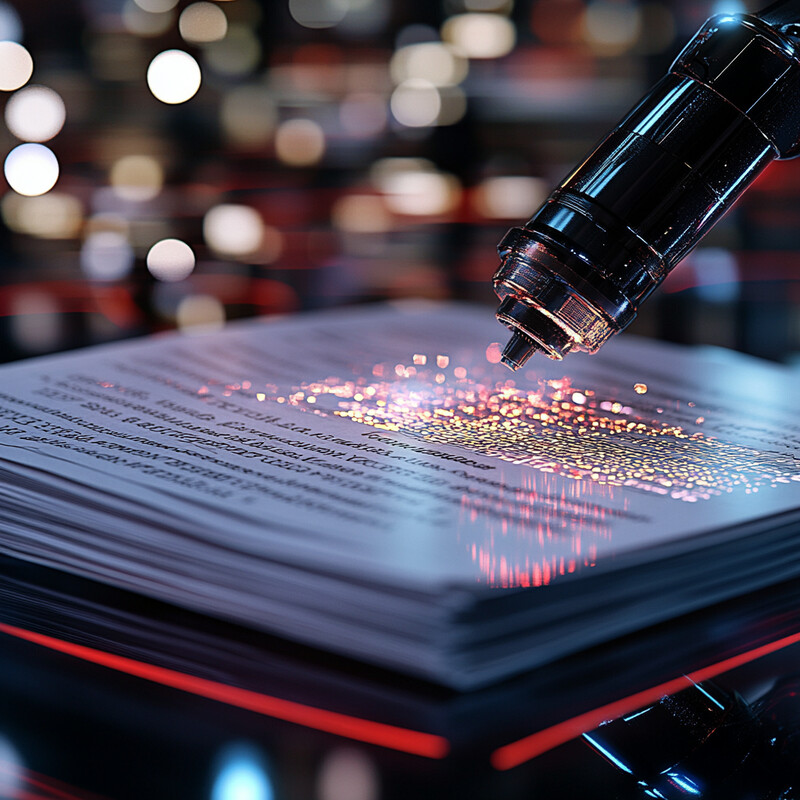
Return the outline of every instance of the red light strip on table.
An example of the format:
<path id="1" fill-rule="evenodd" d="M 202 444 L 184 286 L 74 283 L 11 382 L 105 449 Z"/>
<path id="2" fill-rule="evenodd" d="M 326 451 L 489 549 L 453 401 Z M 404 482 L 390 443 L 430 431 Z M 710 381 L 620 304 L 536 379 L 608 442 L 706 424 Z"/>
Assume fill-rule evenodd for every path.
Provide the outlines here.
<path id="1" fill-rule="evenodd" d="M 605 705 L 594 710 L 574 717 L 496 749 L 491 755 L 491 763 L 498 770 L 507 770 L 522 764 L 597 727 L 604 722 L 621 716 L 684 689 L 689 685 L 713 678 L 723 673 L 800 642 L 799 632 L 673 679 Z"/>
<path id="2" fill-rule="evenodd" d="M 99 795 L 78 794 L 58 787 L 67 785 L 53 779 L 47 779 L 43 776 L 19 765 L 6 762 L 0 762 L 0 772 L 5 774 L 5 783 L 0 782 L 0 790 L 3 798 L 9 797 L 15 800 L 92 800 L 102 800 Z M 10 782 L 15 780 L 33 787 L 43 793 L 18 786 L 13 786 Z M 37 779 L 34 775 L 40 775 Z"/>
<path id="3" fill-rule="evenodd" d="M 45 795 L 33 793 L 20 788 L 3 788 L 3 797 L 12 800 L 53 800 L 51 795 Z"/>
<path id="4" fill-rule="evenodd" d="M 24 629 L 0 623 L 0 632 L 43 647 L 146 680 L 267 716 L 347 738 L 433 759 L 445 758 L 450 748 L 448 740 L 442 737 L 356 717 L 310 706 L 168 669 L 65 641 Z"/>

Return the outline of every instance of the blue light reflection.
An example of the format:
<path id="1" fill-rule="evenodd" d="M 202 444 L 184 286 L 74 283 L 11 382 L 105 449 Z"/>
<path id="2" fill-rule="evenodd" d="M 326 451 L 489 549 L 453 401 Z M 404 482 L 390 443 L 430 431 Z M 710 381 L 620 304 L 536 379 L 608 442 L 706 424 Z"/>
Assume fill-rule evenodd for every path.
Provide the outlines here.
<path id="1" fill-rule="evenodd" d="M 621 770 L 629 774 L 633 774 L 631 769 L 607 749 L 600 744 L 588 734 L 583 734 L 583 738 L 589 742 L 594 748 Z"/>
<path id="2" fill-rule="evenodd" d="M 726 15 L 743 14 L 747 13 L 747 9 L 744 3 L 740 0 L 717 0 L 712 7 L 711 15 L 725 14 Z"/>
<path id="3" fill-rule="evenodd" d="M 667 777 L 671 783 L 683 791 L 683 792 L 692 796 L 701 796 L 701 791 L 695 782 L 686 776 L 675 772 L 668 772 Z"/>
<path id="4" fill-rule="evenodd" d="M 220 756 L 218 771 L 214 780 L 211 796 L 211 800 L 273 800 L 274 796 L 273 788 L 260 753 L 250 745 L 236 744 L 226 748 Z"/>

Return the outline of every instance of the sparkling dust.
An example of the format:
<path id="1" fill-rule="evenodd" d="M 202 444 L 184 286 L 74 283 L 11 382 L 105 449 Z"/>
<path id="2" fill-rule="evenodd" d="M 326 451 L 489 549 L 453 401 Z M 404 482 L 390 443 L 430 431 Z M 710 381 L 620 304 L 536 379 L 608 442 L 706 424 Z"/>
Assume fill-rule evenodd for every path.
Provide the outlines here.
<path id="1" fill-rule="evenodd" d="M 604 398 L 590 388 L 573 386 L 569 378 L 539 381 L 532 387 L 517 387 L 514 381 L 491 382 L 485 366 L 443 372 L 450 359 L 438 354 L 435 365 L 424 366 L 412 355 L 416 368 L 382 363 L 371 368 L 368 376 L 347 379 L 329 378 L 284 391 L 289 403 L 316 414 L 335 415 L 378 430 L 399 431 L 422 440 L 454 446 L 479 454 L 595 485 L 624 486 L 675 500 L 693 502 L 735 491 L 746 491 L 788 480 L 799 473 L 792 456 L 771 452 L 763 452 L 636 414 L 632 408 L 612 398 Z M 706 418 L 696 417 L 695 423 L 702 424 Z"/>

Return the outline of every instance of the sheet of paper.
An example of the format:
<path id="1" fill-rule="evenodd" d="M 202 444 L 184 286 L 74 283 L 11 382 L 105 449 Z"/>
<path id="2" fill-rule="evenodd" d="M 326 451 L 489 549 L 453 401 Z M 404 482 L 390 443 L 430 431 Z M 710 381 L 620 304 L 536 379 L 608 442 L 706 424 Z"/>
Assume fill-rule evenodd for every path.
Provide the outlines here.
<path id="1" fill-rule="evenodd" d="M 188 520 L 197 540 L 287 562 L 412 587 L 451 585 L 515 587 L 546 584 L 588 571 L 612 567 L 618 554 L 696 547 L 702 535 L 798 508 L 800 497 L 800 435 L 795 402 L 800 382 L 778 368 L 619 337 L 595 357 L 572 356 L 563 363 L 536 360 L 515 376 L 496 362 L 504 332 L 485 308 L 409 303 L 230 325 L 224 332 L 192 336 L 168 335 L 12 365 L 0 371 L 0 437 L 3 461 L 69 481 L 74 496 L 106 497 L 107 509 L 122 497 L 147 520 Z"/>

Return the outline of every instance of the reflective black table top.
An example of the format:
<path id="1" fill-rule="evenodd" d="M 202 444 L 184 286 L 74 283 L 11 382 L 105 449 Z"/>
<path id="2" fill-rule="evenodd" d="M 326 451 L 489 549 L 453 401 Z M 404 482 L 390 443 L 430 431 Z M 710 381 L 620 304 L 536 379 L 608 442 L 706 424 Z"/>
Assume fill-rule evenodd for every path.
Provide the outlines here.
<path id="1" fill-rule="evenodd" d="M 16 560 L 0 559 L 0 796 L 12 798 L 158 798 L 372 800 L 408 797 L 671 797 L 793 798 L 800 708 L 794 697 L 800 654 L 800 586 L 778 586 L 580 654 L 498 686 L 464 694 L 372 668 Z"/>

